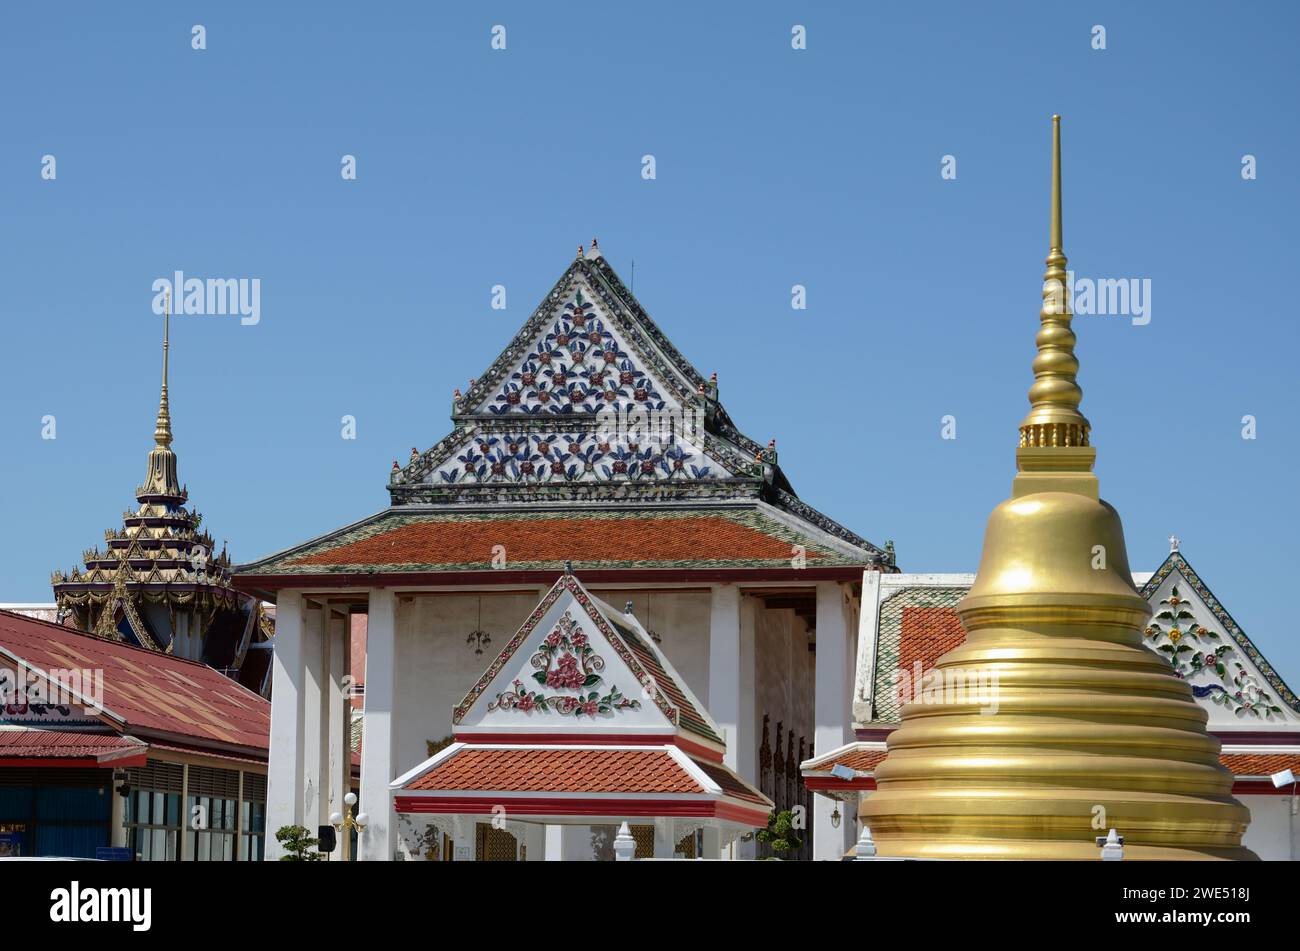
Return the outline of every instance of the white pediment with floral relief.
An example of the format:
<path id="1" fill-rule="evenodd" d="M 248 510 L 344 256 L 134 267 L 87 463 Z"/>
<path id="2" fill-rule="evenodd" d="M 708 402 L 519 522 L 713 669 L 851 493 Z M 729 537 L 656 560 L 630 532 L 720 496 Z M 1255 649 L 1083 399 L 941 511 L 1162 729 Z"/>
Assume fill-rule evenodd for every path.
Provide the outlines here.
<path id="1" fill-rule="evenodd" d="M 1147 646 L 1168 661 L 1176 674 L 1189 683 L 1198 702 L 1209 711 L 1209 729 L 1239 729 L 1246 723 L 1266 728 L 1275 725 L 1294 729 L 1300 717 L 1295 709 L 1296 697 L 1182 557 L 1175 552 L 1147 584 L 1144 591 L 1154 613 L 1143 638 Z"/>

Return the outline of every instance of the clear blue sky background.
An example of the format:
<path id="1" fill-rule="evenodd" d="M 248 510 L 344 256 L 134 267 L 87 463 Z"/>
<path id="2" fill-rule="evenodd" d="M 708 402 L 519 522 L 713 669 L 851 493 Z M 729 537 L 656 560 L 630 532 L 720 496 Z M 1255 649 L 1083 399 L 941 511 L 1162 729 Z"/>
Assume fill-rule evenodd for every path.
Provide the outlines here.
<path id="1" fill-rule="evenodd" d="M 262 278 L 262 323 L 192 316 L 173 323 L 172 404 L 181 476 L 215 536 L 246 562 L 383 508 L 389 463 L 446 434 L 450 392 L 484 369 L 592 234 L 626 280 L 635 257 L 637 297 L 702 372 L 718 371 L 725 406 L 753 438 L 778 438 L 782 464 L 805 499 L 877 543 L 892 537 L 907 571 L 974 570 L 988 512 L 1010 492 L 1016 427 L 1025 410 L 1047 235 L 1049 115 L 1064 114 L 1066 250 L 1079 276 L 1151 278 L 1152 322 L 1079 317 L 1084 410 L 1093 422 L 1104 495 L 1123 513 L 1133 567 L 1154 570 L 1178 532 L 1186 555 L 1290 682 L 1300 681 L 1300 645 L 1292 634 L 1297 516 L 1296 303 L 1298 6 L 1291 4 L 476 3 L 472 4 L 7 4 L 0 13 L 0 315 L 3 339 L 0 600 L 49 600 L 48 571 L 71 566 L 127 508 L 144 473 L 157 402 L 160 322 L 150 311 L 152 279 L 172 274 Z M 790 310 L 791 284 L 808 286 L 808 310 Z M 358 181 L 340 180 L 342 154 L 358 156 Z M 510 308 L 490 310 L 489 289 L 506 284 Z M 1258 156 L 1258 181 L 1241 180 L 1242 154 Z M 808 50 L 789 48 L 793 23 L 807 25 Z M 359 439 L 340 439 L 341 415 L 357 416 Z M 507 26 L 508 50 L 489 49 L 494 23 Z M 207 51 L 190 49 L 192 24 L 207 26 Z M 657 156 L 658 180 L 641 180 L 642 154 Z M 942 155 L 958 157 L 957 181 L 940 179 Z M 944 414 L 957 416 L 958 440 L 939 439 Z M 1241 439 L 1242 415 L 1258 416 L 1258 439 Z M 1090 49 L 1092 25 L 1107 27 L 1107 51 Z M 57 181 L 39 178 L 45 153 L 57 156 Z M 42 415 L 57 416 L 57 440 L 41 440 Z"/>

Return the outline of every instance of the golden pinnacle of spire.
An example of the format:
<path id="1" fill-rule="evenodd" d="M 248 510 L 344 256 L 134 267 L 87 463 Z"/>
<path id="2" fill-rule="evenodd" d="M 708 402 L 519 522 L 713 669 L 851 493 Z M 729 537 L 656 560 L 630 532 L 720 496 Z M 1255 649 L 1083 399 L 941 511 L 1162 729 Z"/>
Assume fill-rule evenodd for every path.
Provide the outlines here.
<path id="1" fill-rule="evenodd" d="M 147 478 L 139 491 L 140 497 L 157 496 L 180 498 L 185 494 L 178 483 L 176 457 L 171 447 L 172 437 L 168 392 L 170 308 L 170 293 L 165 294 L 164 323 L 163 363 L 160 400 L 154 435 L 156 446 L 149 452 Z"/>
<path id="2" fill-rule="evenodd" d="M 1033 363 L 1035 381 L 1029 391 L 1030 411 L 1020 425 L 1020 446 L 1028 448 L 1076 448 L 1089 446 L 1090 423 L 1079 411 L 1083 393 L 1076 380 L 1079 365 L 1074 350 L 1077 339 L 1071 327 L 1072 315 L 1069 304 L 1067 259 L 1063 249 L 1060 129 L 1060 115 L 1053 115 L 1052 173 L 1049 250 L 1042 294 L 1041 325 L 1036 339 L 1038 353 Z M 1079 458 L 1070 468 L 1078 470 L 1086 460 Z"/>
<path id="3" fill-rule="evenodd" d="M 172 439 L 168 394 L 169 340 L 170 294 L 168 291 L 165 295 L 165 313 L 161 393 L 154 437 L 158 446 L 169 449 Z"/>
<path id="4" fill-rule="evenodd" d="M 887 757 L 875 770 L 876 790 L 861 801 L 859 813 L 881 856 L 960 859 L 1099 859 L 1096 835 L 1112 828 L 1125 838 L 1125 859 L 1255 859 L 1241 841 L 1251 814 L 1232 796 L 1233 776 L 1219 762 L 1220 742 L 1207 731 L 1208 714 L 1167 661 L 1146 646 L 1142 636 L 1152 609 L 1134 587 L 1119 514 L 1100 498 L 1086 422 L 1079 412 L 1069 308 L 1048 303 L 1046 291 L 1031 412 L 1023 428 L 1011 498 L 995 508 L 988 521 L 979 569 L 971 589 L 956 607 L 966 640 L 943 656 L 914 685 L 894 672 L 902 707 L 900 726 L 889 735 Z M 1054 129 L 1051 248 L 1047 278 L 1065 278 L 1061 233 L 1059 124 Z"/>

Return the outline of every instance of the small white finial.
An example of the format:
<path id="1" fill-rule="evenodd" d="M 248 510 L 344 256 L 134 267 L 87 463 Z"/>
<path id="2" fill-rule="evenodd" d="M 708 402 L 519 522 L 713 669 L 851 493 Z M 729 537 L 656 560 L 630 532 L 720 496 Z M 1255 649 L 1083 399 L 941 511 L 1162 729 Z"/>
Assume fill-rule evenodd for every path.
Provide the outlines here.
<path id="1" fill-rule="evenodd" d="M 869 827 L 864 824 L 862 828 L 861 834 L 855 848 L 856 855 L 855 860 L 867 860 L 876 857 L 877 851 Z"/>
<path id="2" fill-rule="evenodd" d="M 1170 553 L 1179 552 L 1180 539 L 1175 535 L 1171 534 L 1168 539 L 1170 546 Z"/>
<path id="3" fill-rule="evenodd" d="M 635 840 L 626 821 L 620 825 L 613 843 L 616 861 L 628 861 L 633 860 L 636 847 Z"/>
<path id="4" fill-rule="evenodd" d="M 1123 839 L 1118 835 L 1116 830 L 1112 828 L 1104 840 L 1098 837 L 1098 844 L 1101 848 L 1101 857 L 1103 861 L 1118 861 L 1124 858 Z"/>

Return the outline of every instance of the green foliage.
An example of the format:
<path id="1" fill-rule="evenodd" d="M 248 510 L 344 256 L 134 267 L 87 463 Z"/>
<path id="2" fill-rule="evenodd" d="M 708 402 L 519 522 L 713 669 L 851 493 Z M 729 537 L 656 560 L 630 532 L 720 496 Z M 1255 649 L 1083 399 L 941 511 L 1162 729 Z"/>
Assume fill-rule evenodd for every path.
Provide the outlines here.
<path id="1" fill-rule="evenodd" d="M 299 825 L 288 825 L 280 828 L 275 834 L 276 839 L 285 850 L 285 854 L 281 857 L 281 861 L 319 861 L 323 858 L 322 853 L 316 851 L 318 839 L 311 836 L 310 831 L 306 828 Z"/>
<path id="2" fill-rule="evenodd" d="M 795 833 L 794 816 L 792 810 L 785 810 L 778 813 L 774 812 L 769 815 L 767 828 L 759 831 L 756 836 L 758 840 L 769 845 L 779 856 L 798 849 L 803 845 L 802 841 Z"/>

